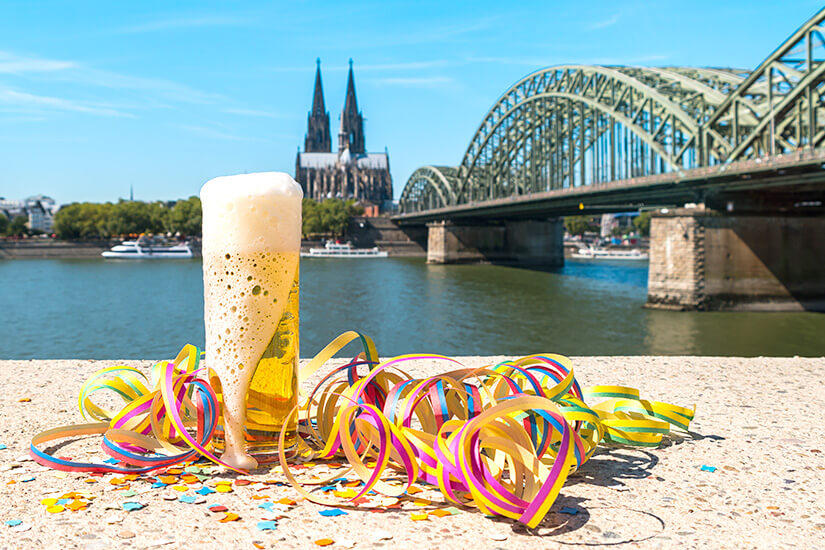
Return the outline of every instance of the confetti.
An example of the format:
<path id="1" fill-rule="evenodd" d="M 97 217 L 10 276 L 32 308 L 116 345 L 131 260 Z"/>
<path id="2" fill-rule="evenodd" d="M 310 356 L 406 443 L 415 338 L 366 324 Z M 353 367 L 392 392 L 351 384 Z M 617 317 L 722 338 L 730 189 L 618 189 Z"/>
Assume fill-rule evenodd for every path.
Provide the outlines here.
<path id="1" fill-rule="evenodd" d="M 14 520 L 9 520 L 5 521 L 5 525 L 12 527 L 22 524 L 22 520 L 16 519 L 12 519 Z"/>
<path id="2" fill-rule="evenodd" d="M 27 476 L 18 480 L 25 483 L 30 482 L 35 480 L 35 477 L 33 476 Z"/>
<path id="3" fill-rule="evenodd" d="M 27 397 L 26 397 L 18 399 L 20 400 L 17 401 L 22 403 L 26 402 L 31 402 L 31 398 Z"/>
<path id="4" fill-rule="evenodd" d="M 204 486 L 199 489 L 195 491 L 197 493 L 201 495 L 205 496 L 209 494 L 215 493 L 215 490 L 205 486 Z"/>
<path id="5" fill-rule="evenodd" d="M 120 463 L 120 460 L 113 458 L 110 457 L 110 458 L 104 460 L 103 462 L 105 463 L 114 465 Z"/>
<path id="6" fill-rule="evenodd" d="M 315 545 L 323 547 L 328 546 L 334 543 L 334 540 L 327 538 L 323 538 L 321 539 L 315 540 L 314 543 Z"/>
<path id="7" fill-rule="evenodd" d="M 244 479 L 236 479 L 234 483 L 237 486 L 245 486 L 250 485 L 251 481 Z"/>
<path id="8" fill-rule="evenodd" d="M 0 450 L 4 450 L 8 448 L 7 447 L 5 444 L 0 444 Z"/>
<path id="9" fill-rule="evenodd" d="M 29 530 L 32 528 L 32 524 L 22 523 L 11 528 L 11 531 L 16 532 L 24 532 Z"/>
<path id="10" fill-rule="evenodd" d="M 226 512 L 228 510 L 226 506 L 220 505 L 214 505 L 209 507 L 209 510 L 214 513 Z"/>
<path id="11" fill-rule="evenodd" d="M 64 512 L 65 508 L 63 505 L 53 505 L 46 508 L 46 511 L 53 514 Z"/>
<path id="12" fill-rule="evenodd" d="M 440 517 L 439 518 L 448 516 L 452 515 L 450 512 L 444 509 L 437 509 L 439 510 L 434 510 L 430 512 L 429 513 L 430 516 Z"/>
<path id="13" fill-rule="evenodd" d="M 196 499 L 196 497 L 189 495 L 183 495 L 179 497 L 179 501 L 186 503 L 191 504 L 195 503 Z"/>
<path id="14" fill-rule="evenodd" d="M 274 521 L 261 521 L 257 523 L 257 528 L 262 531 L 273 530 L 277 530 L 277 523 Z"/>
<path id="15" fill-rule="evenodd" d="M 230 512 L 226 512 L 224 518 L 220 519 L 219 522 L 224 523 L 226 523 L 236 521 L 240 519 L 240 517 L 238 514 Z"/>
<path id="16" fill-rule="evenodd" d="M 57 504 L 58 499 L 52 498 L 46 498 L 40 501 L 40 503 L 45 506 L 51 506 Z"/>
<path id="17" fill-rule="evenodd" d="M 67 509 L 68 508 L 73 511 L 78 511 L 83 510 L 87 508 L 87 503 L 84 502 L 76 499 L 67 505 Z"/>
<path id="18" fill-rule="evenodd" d="M 700 469 L 702 471 L 711 472 L 711 473 L 715 472 L 717 468 L 713 466 L 703 465 L 702 465 Z"/>
<path id="19" fill-rule="evenodd" d="M 290 506 L 294 506 L 297 504 L 296 501 L 288 498 L 283 498 L 278 501 L 278 502 L 285 505 Z"/>
<path id="20" fill-rule="evenodd" d="M 308 395 L 306 412 L 311 424 L 318 418 L 315 440 L 329 447 L 323 455 L 353 456 L 353 442 L 374 441 L 377 433 L 381 442 L 373 456 L 352 460 L 356 473 L 367 481 L 352 480 L 343 484 L 348 488 L 333 491 L 335 497 L 353 499 L 362 492 L 374 495 L 382 474 L 395 469 L 406 474 L 408 485 L 417 481 L 433 484 L 439 481 L 431 469 L 415 467 L 422 456 L 434 456 L 432 442 L 440 442 L 452 431 L 452 443 L 442 450 L 450 455 L 439 463 L 453 488 L 446 492 L 460 496 L 485 512 L 514 519 L 531 528 L 537 526 L 552 505 L 570 472 L 582 467 L 602 442 L 651 447 L 659 443 L 672 426 L 687 430 L 695 411 L 659 402 L 642 400 L 637 389 L 619 386 L 579 387 L 568 359 L 557 355 L 535 355 L 504 362 L 474 371 L 484 391 L 454 374 L 466 372 L 455 359 L 421 354 L 400 356 L 373 366 L 361 377 L 357 372 L 358 360 L 343 366 Z M 141 402 L 152 397 L 152 407 L 128 422 L 132 425 L 151 417 L 157 426 L 152 434 L 159 444 L 186 442 L 179 455 L 151 459 L 115 442 L 114 450 L 125 463 L 150 471 L 201 456 L 223 465 L 208 449 L 208 437 L 217 420 L 217 403 L 206 382 L 194 377 L 201 350 L 187 345 L 174 361 L 160 362 L 155 376 L 162 383 L 138 392 Z M 138 400 L 134 396 L 115 420 L 105 416 L 88 396 L 91 388 L 117 389 L 139 371 L 123 366 L 98 371 L 84 386 L 80 399 L 82 412 L 93 415 L 104 426 L 119 428 L 125 425 L 120 415 L 135 410 Z M 41 432 L 31 440 L 31 453 L 40 464 L 63 470 L 82 469 L 85 465 L 56 458 L 37 448 L 44 443 L 72 436 L 69 428 Z M 451 373 L 416 381 L 388 371 L 412 360 L 437 360 L 450 363 Z M 307 365 L 306 374 L 323 366 L 327 357 L 359 337 L 364 346 L 366 362 L 378 361 L 373 342 L 364 335 L 351 331 L 343 334 Z M 310 493 L 295 479 L 285 460 L 280 467 L 294 489 L 309 501 L 328 503 L 320 493 Z M 528 442 L 518 447 L 487 445 L 491 425 L 503 431 L 495 438 Z M 190 434 L 179 417 L 190 416 L 197 408 L 199 430 Z M 291 468 L 304 471 L 322 451 L 311 451 L 303 465 Z M 116 370 L 133 372 L 117 375 L 114 381 L 101 382 L 99 378 Z M 231 483 L 217 483 L 215 492 L 232 493 Z M 421 507 L 433 504 L 429 499 L 417 498 L 412 503 Z M 168 468 L 167 475 L 182 475 L 183 468 Z M 347 399 L 329 399 L 331 393 L 345 392 Z M 383 398 L 395 405 L 384 415 Z M 423 424 L 417 429 L 409 427 L 414 417 Z M 417 406 L 437 414 L 424 415 Z M 518 479 L 503 476 L 519 471 Z M 423 431 L 427 438 L 416 437 L 416 430 Z M 97 471 L 114 471 L 98 464 Z M 320 419 L 333 419 L 325 428 Z M 587 406 L 590 399 L 597 399 L 599 404 Z M 182 395 L 192 396 L 185 406 Z M 237 479 L 236 486 L 249 480 Z"/>
<path id="21" fill-rule="evenodd" d="M 579 513 L 579 510 L 575 508 L 569 507 L 563 507 L 558 511 L 561 513 L 571 515 L 575 515 Z"/>
<path id="22" fill-rule="evenodd" d="M 491 540 L 498 541 L 504 541 L 508 539 L 508 535 L 506 533 L 502 532 L 495 532 L 488 535 Z"/>
<path id="23" fill-rule="evenodd" d="M 181 485 L 175 485 L 170 488 L 172 489 L 179 492 L 187 492 L 189 489 L 189 487 Z"/>
<path id="24" fill-rule="evenodd" d="M 414 521 L 421 521 L 428 520 L 428 515 L 426 512 L 416 513 L 414 512 L 410 514 L 410 518 Z"/>
<path id="25" fill-rule="evenodd" d="M 345 515 L 347 515 L 347 512 L 337 508 L 329 509 L 319 511 L 319 514 L 326 517 L 335 517 Z"/>
<path id="26" fill-rule="evenodd" d="M 128 501 L 130 502 L 126 502 L 122 503 L 122 507 L 127 511 L 136 511 L 141 509 L 145 507 L 145 505 L 139 502 Z"/>

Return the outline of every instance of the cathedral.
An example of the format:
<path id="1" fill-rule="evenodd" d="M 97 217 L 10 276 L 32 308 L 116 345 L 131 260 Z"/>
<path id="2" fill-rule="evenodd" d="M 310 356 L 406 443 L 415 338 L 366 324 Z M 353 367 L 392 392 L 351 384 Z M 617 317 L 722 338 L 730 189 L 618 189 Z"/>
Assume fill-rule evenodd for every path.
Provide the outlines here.
<path id="1" fill-rule="evenodd" d="M 350 60 L 345 104 L 341 114 L 337 153 L 332 152 L 329 115 L 325 108 L 320 69 L 320 61 L 318 59 L 312 108 L 308 115 L 308 127 L 305 140 L 304 152 L 297 153 L 295 178 L 302 186 L 305 197 L 320 200 L 327 198 L 353 198 L 364 204 L 369 203 L 380 206 L 392 199 L 392 182 L 390 174 L 388 153 L 366 153 L 363 120 L 357 104 L 352 65 Z"/>

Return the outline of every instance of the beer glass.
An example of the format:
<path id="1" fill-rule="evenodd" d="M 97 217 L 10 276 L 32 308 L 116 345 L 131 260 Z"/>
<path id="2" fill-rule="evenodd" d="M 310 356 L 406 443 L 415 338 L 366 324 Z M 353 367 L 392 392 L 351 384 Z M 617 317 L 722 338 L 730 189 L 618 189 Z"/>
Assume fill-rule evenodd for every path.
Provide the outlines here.
<path id="1" fill-rule="evenodd" d="M 221 404 L 221 414 L 213 442 L 215 450 L 222 453 L 222 460 L 232 466 L 249 470 L 260 463 L 277 460 L 280 432 L 285 431 L 285 451 L 293 450 L 297 441 L 297 426 L 294 421 L 287 426 L 284 419 L 297 403 L 297 375 L 299 355 L 299 265 L 302 189 L 287 173 L 268 172 L 215 178 L 206 183 L 201 190 L 203 217 L 203 261 L 206 343 L 206 363 L 210 371 L 210 380 Z"/>

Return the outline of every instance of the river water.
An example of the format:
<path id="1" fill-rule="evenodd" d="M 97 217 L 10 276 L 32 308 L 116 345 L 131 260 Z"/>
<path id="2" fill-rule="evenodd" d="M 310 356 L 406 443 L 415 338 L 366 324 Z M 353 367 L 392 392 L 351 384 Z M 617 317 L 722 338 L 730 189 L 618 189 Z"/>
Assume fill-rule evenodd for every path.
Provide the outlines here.
<path id="1" fill-rule="evenodd" d="M 392 258 L 363 260 L 313 259 L 301 262 L 301 356 L 311 356 L 338 334 L 352 328 L 373 337 L 382 356 L 429 351 L 450 355 L 522 355 L 544 351 L 572 355 L 644 355 L 825 356 L 825 315 L 812 313 L 688 313 L 644 310 L 648 266 L 570 261 L 562 268 L 548 272 L 488 265 L 428 265 L 421 259 Z M 185 343 L 204 345 L 201 261 L 0 260 L 0 359 L 92 358 L 97 359 L 158 359 L 172 357 Z"/>

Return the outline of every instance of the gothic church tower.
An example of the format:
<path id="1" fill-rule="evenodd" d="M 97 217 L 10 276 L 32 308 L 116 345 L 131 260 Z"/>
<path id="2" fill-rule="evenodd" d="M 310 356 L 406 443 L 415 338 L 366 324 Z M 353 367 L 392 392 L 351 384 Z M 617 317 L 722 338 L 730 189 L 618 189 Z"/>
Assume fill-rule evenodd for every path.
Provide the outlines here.
<path id="1" fill-rule="evenodd" d="M 349 71 L 345 103 L 344 108 L 341 114 L 341 122 L 339 136 L 339 154 L 348 149 L 351 154 L 356 154 L 365 153 L 365 148 L 363 126 L 363 118 L 358 109 L 354 83 L 353 68 L 353 62 L 351 58 L 349 61 Z"/>
<path id="2" fill-rule="evenodd" d="M 316 61 L 317 65 L 312 109 L 308 115 L 308 129 L 305 139 L 305 152 L 331 152 L 331 144 L 329 114 L 325 109 L 320 68 L 320 57 Z"/>
<path id="3" fill-rule="evenodd" d="M 340 128 L 338 136 L 338 152 L 332 153 L 329 125 L 329 115 L 325 108 L 321 80 L 319 59 L 316 74 L 312 109 L 308 116 L 308 123 L 304 152 L 298 151 L 296 158 L 295 178 L 302 187 L 305 197 L 320 201 L 330 198 L 353 199 L 364 205 L 375 205 L 383 208 L 386 202 L 392 200 L 393 193 L 388 152 L 368 153 L 366 149 L 362 115 L 358 108 L 354 82 L 353 64 L 350 58 L 348 79 L 344 107 L 340 117 Z"/>

